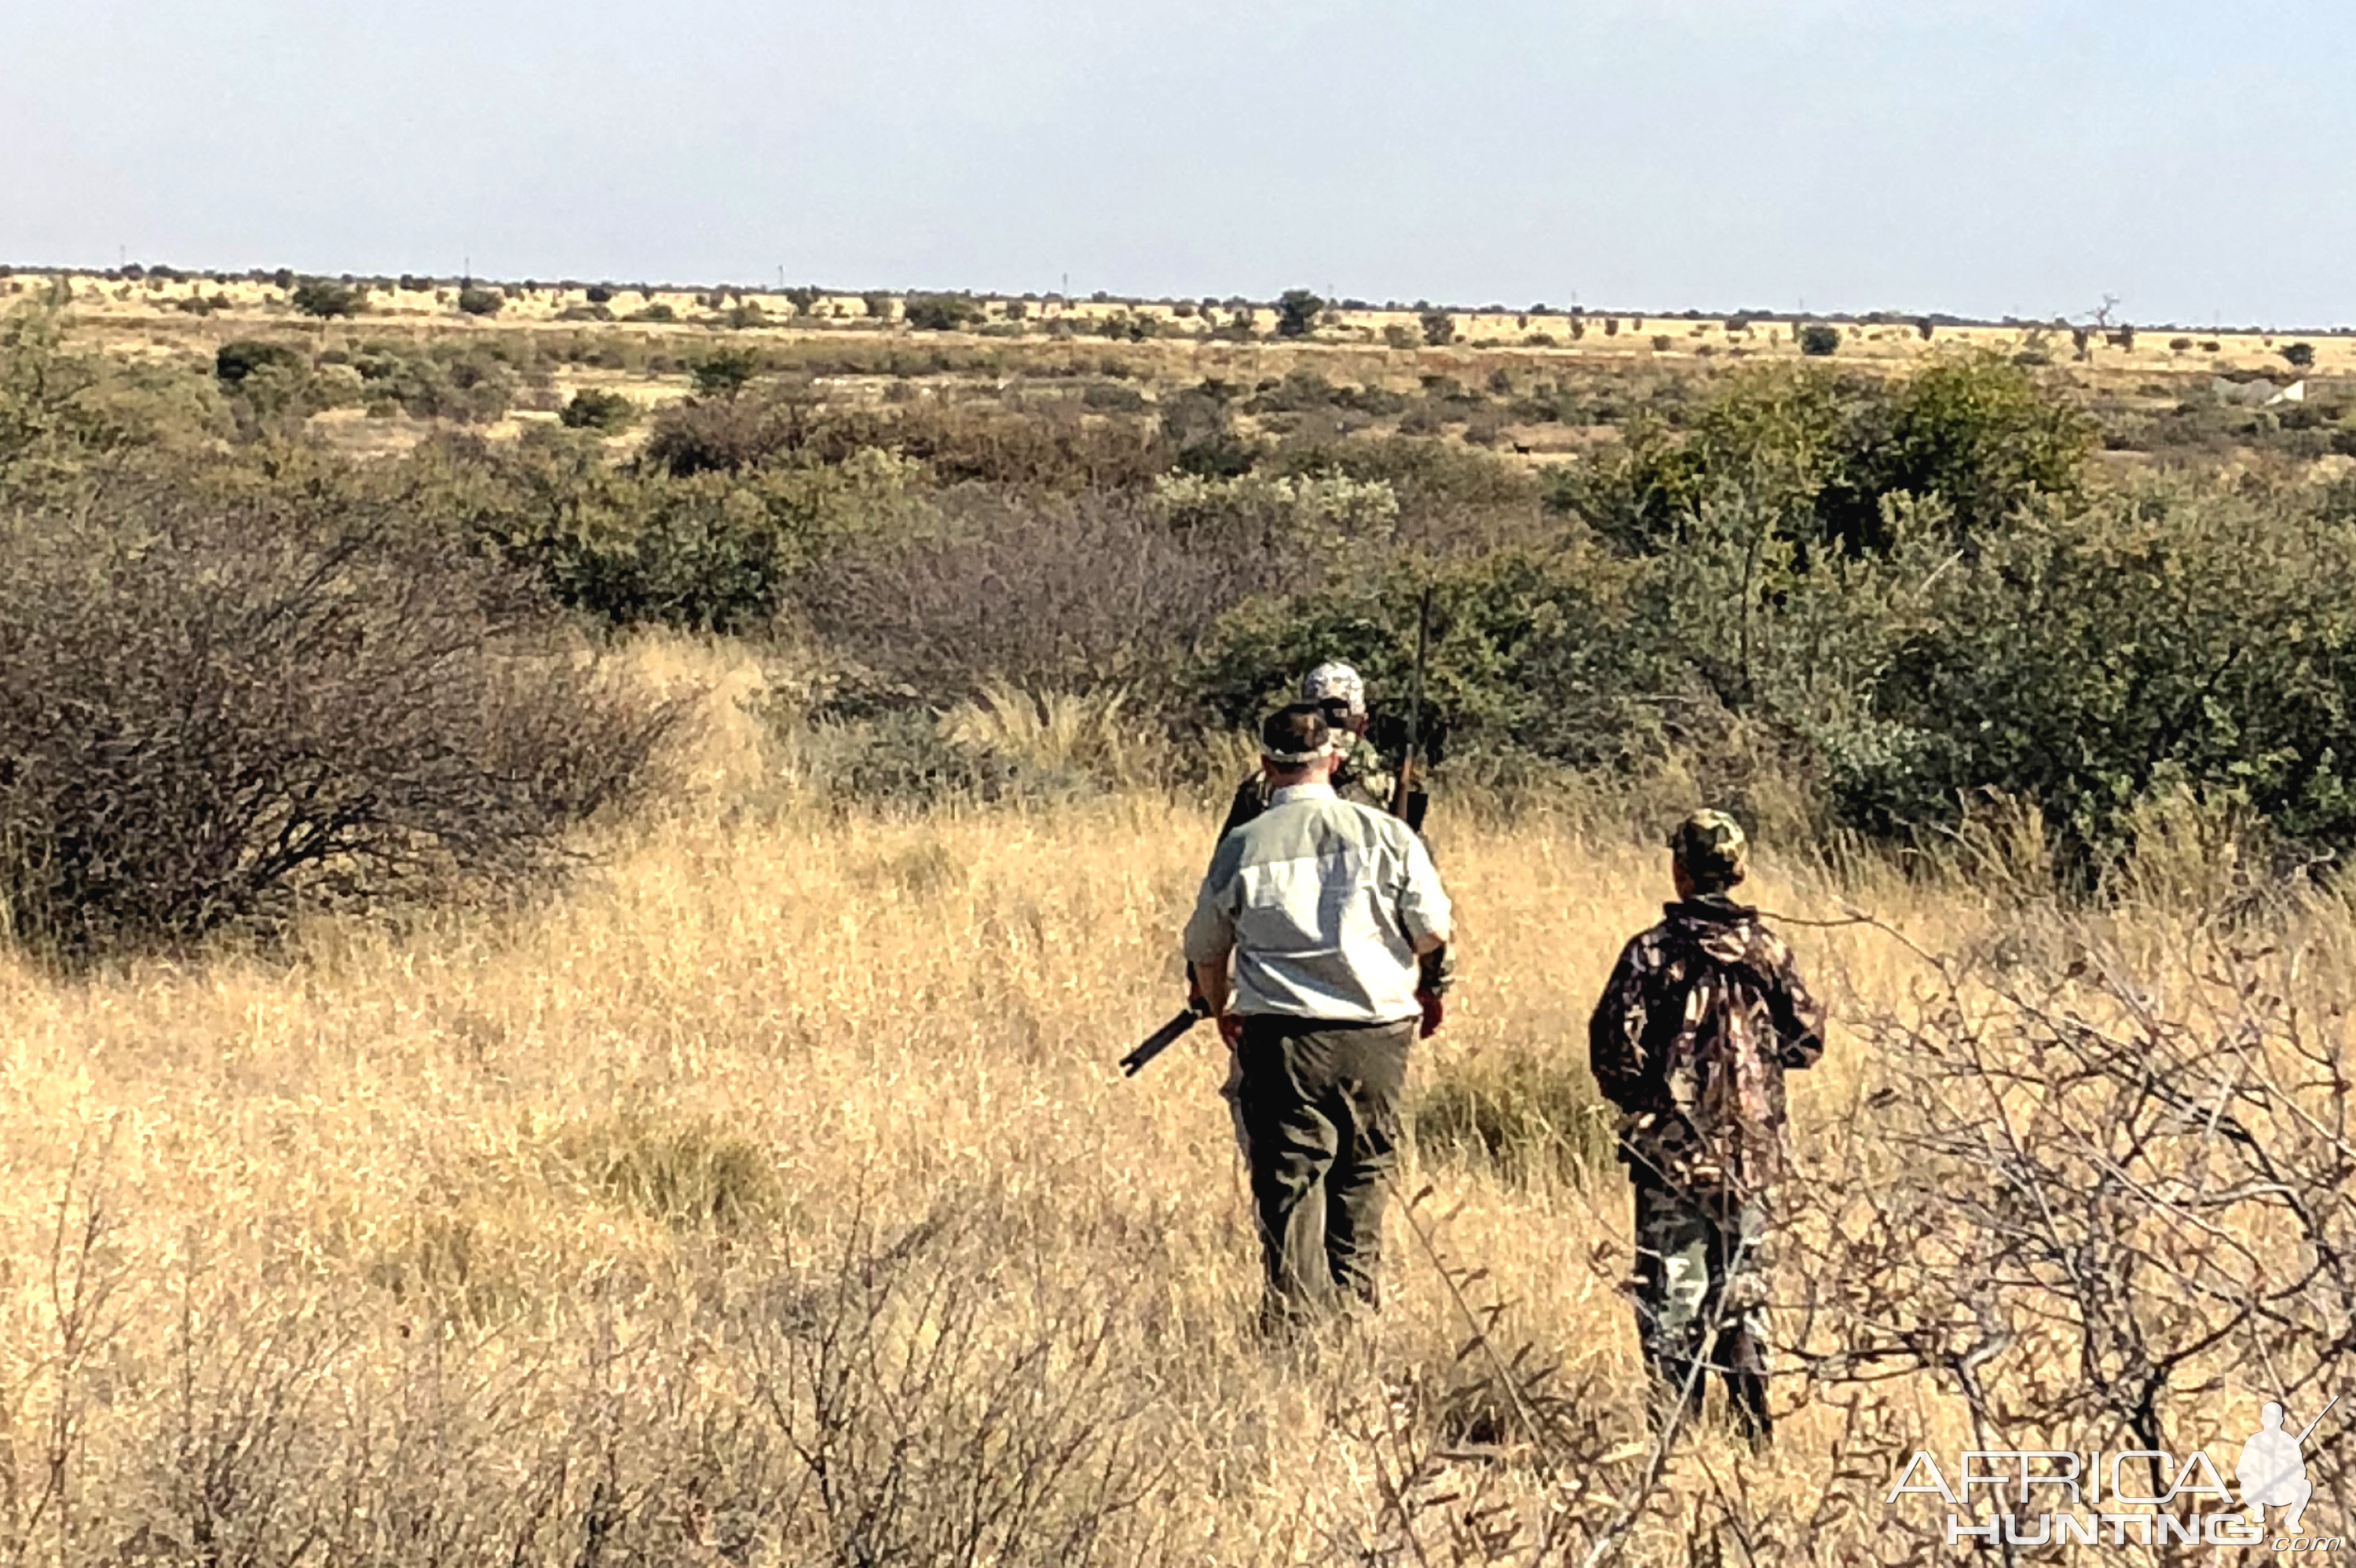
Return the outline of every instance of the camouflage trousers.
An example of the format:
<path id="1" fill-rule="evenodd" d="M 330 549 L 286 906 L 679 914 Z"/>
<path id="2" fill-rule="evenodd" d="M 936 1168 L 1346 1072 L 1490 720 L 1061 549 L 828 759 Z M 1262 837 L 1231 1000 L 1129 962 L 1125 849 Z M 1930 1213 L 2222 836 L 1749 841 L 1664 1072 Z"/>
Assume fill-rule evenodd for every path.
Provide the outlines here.
<path id="1" fill-rule="evenodd" d="M 1758 1440 L 1768 1436 L 1765 1346 L 1767 1204 L 1763 1197 L 1742 1197 L 1718 1187 L 1680 1185 L 1638 1165 L 1631 1172 L 1634 1190 L 1635 1313 L 1639 1337 L 1664 1420 L 1682 1407 L 1687 1418 L 1698 1406 L 1709 1371 L 1716 1370 L 1725 1380 L 1730 1413 L 1737 1425 Z"/>
<path id="2" fill-rule="evenodd" d="M 1273 1328 L 1301 1323 L 1352 1300 L 1372 1306 L 1376 1301 L 1381 1224 L 1399 1141 L 1399 1105 L 1416 1021 L 1357 1026 L 1263 1015 L 1247 1018 L 1235 1059 L 1240 1076 L 1234 1100 L 1248 1167 L 1266 1278 L 1265 1322 Z"/>

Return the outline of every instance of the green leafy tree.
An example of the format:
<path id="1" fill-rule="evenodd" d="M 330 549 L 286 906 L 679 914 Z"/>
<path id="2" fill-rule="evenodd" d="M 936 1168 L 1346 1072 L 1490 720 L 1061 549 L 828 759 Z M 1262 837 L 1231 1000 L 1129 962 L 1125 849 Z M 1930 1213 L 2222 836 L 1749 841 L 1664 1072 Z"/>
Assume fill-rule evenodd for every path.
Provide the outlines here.
<path id="1" fill-rule="evenodd" d="M 1280 295 L 1276 306 L 1278 316 L 1276 331 L 1279 337 L 1297 338 L 1309 336 L 1314 330 L 1326 303 L 1320 297 L 1308 290 L 1291 289 Z"/>
<path id="2" fill-rule="evenodd" d="M 981 307 L 968 295 L 949 293 L 917 293 L 907 296 L 903 307 L 903 317 L 911 327 L 919 330 L 941 331 L 958 330 L 979 323 L 982 315 Z"/>
<path id="3" fill-rule="evenodd" d="M 560 422 L 567 428 L 593 430 L 610 433 L 628 429 L 637 420 L 637 405 L 624 393 L 607 389 L 585 388 L 577 390 L 559 412 Z"/>
<path id="4" fill-rule="evenodd" d="M 2071 402 L 2042 389 L 2028 370 L 1992 352 L 1945 358 L 1926 367 L 1901 385 L 1886 407 L 1868 401 L 1850 439 L 1849 475 L 1822 508 L 1828 528 L 1854 546 L 1875 548 L 1887 543 L 1880 521 L 1880 496 L 1900 492 L 1944 503 L 1958 534 L 1979 537 L 1998 528 L 2016 510 L 2041 497 L 2073 502 L 2082 493 L 2087 463 L 2099 440 L 2096 423 Z"/>
<path id="5" fill-rule="evenodd" d="M 1457 330 L 1453 316 L 1448 312 L 1434 309 L 1423 312 L 1419 319 L 1423 342 L 1430 347 L 1446 347 L 1455 340 Z"/>
<path id="6" fill-rule="evenodd" d="M 291 293 L 291 304 L 302 314 L 320 318 L 352 317 L 364 313 L 367 290 L 320 278 L 311 278 L 300 281 Z"/>
<path id="7" fill-rule="evenodd" d="M 1799 332 L 1798 344 L 1803 355 L 1823 358 L 1836 354 L 1841 346 L 1841 334 L 1838 326 L 1822 323 L 1811 323 L 1803 326 Z"/>
<path id="8" fill-rule="evenodd" d="M 461 289 L 456 299 L 456 309 L 466 315 L 478 317 L 487 317 L 498 314 L 506 303 L 505 294 L 498 289 L 469 285 Z"/>
<path id="9" fill-rule="evenodd" d="M 734 399 L 759 374 L 760 359 L 756 352 L 748 348 L 723 348 L 712 352 L 691 367 L 691 374 L 699 396 Z"/>

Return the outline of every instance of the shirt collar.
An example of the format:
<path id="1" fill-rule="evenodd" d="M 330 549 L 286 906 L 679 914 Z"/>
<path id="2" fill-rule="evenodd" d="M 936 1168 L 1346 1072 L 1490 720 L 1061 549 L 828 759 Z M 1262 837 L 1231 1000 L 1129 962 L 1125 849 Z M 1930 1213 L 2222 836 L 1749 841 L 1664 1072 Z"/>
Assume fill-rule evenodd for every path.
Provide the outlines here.
<path id="1" fill-rule="evenodd" d="M 1284 787 L 1272 792 L 1267 803 L 1270 808 L 1297 800 L 1338 798 L 1329 783 L 1312 782 Z"/>

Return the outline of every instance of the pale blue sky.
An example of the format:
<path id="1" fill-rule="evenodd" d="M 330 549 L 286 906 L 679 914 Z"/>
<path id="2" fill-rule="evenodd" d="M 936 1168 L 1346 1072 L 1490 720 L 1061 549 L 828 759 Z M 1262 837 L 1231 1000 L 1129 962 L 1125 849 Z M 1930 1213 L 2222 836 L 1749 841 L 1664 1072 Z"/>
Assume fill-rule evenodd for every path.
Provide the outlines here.
<path id="1" fill-rule="evenodd" d="M 455 273 L 468 256 L 482 276 L 755 283 L 985 289 L 1269 296 L 1293 284 L 1368 298 L 1655 309 L 1948 310 L 1982 315 L 2081 314 L 2115 293 L 2127 320 L 2316 326 L 2356 320 L 2356 5 L 2286 0 L 1604 0 L 1309 3 L 873 0 L 824 6 L 730 0 L 667 6 L 599 0 L 0 0 L 0 261 L 111 265 L 118 256 L 190 266 Z"/>

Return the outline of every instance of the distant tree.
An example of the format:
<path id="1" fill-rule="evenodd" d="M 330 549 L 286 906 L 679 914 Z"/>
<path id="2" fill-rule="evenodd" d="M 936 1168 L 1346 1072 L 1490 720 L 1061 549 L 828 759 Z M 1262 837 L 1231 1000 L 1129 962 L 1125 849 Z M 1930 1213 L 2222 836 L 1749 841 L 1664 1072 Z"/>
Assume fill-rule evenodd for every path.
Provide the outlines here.
<path id="1" fill-rule="evenodd" d="M 624 393 L 605 389 L 584 388 L 578 390 L 559 412 L 560 421 L 568 428 L 594 430 L 608 432 L 627 429 L 637 420 L 637 409 L 634 401 Z"/>
<path id="2" fill-rule="evenodd" d="M 720 349 L 691 367 L 691 374 L 699 395 L 734 399 L 759 371 L 759 356 L 750 348 Z"/>
<path id="3" fill-rule="evenodd" d="M 944 293 L 911 293 L 903 304 L 903 317 L 913 329 L 935 331 L 957 330 L 978 322 L 982 316 L 981 307 L 967 295 Z"/>
<path id="4" fill-rule="evenodd" d="M 1385 325 L 1382 332 L 1383 339 L 1387 347 L 1395 350 L 1407 350 L 1414 347 L 1416 341 L 1415 335 L 1404 325 L 1397 323 Z"/>
<path id="5" fill-rule="evenodd" d="M 1914 324 L 1920 338 L 1925 341 L 1931 340 L 1934 336 L 1936 325 L 1930 316 L 1918 317 Z"/>
<path id="6" fill-rule="evenodd" d="M 1020 322 L 1024 320 L 1029 313 L 1029 303 L 1023 299 L 1012 299 L 1006 302 L 1003 308 L 1005 318 L 1011 322 Z"/>
<path id="7" fill-rule="evenodd" d="M 503 293 L 498 289 L 469 285 L 461 289 L 456 299 L 456 306 L 462 313 L 479 317 L 487 317 L 498 314 L 506 302 Z"/>
<path id="8" fill-rule="evenodd" d="M 1831 324 L 1812 323 L 1802 326 L 1798 336 L 1798 344 L 1803 354 L 1811 357 L 1828 357 L 1837 353 L 1842 342 L 1840 330 Z"/>
<path id="9" fill-rule="evenodd" d="M 2315 363 L 2315 351 L 2311 344 L 2300 342 L 2288 345 L 2280 350 L 2281 355 L 2291 367 L 2302 370 L 2309 369 Z"/>
<path id="10" fill-rule="evenodd" d="M 814 314 L 814 309 L 820 297 L 820 292 L 814 286 L 787 287 L 784 292 L 784 296 L 798 315 L 808 315 Z"/>
<path id="11" fill-rule="evenodd" d="M 1317 294 L 1303 289 L 1292 289 L 1283 292 L 1277 303 L 1278 318 L 1276 331 L 1280 337 L 1304 337 L 1312 332 L 1325 304 Z"/>
<path id="12" fill-rule="evenodd" d="M 367 290 L 317 278 L 299 281 L 291 292 L 291 304 L 302 314 L 320 318 L 355 317 L 363 312 Z"/>
<path id="13" fill-rule="evenodd" d="M 283 292 L 291 292 L 297 283 L 297 276 L 291 268 L 280 268 L 271 276 L 271 281 L 274 287 Z"/>
<path id="14" fill-rule="evenodd" d="M 288 345 L 261 340 L 235 340 L 222 345 L 216 354 L 214 375 L 224 386 L 236 387 L 255 372 L 269 368 L 298 371 L 304 364 L 302 354 Z"/>
<path id="15" fill-rule="evenodd" d="M 894 295 L 885 291 L 872 291 L 864 293 L 860 296 L 865 315 L 869 319 L 888 320 L 893 314 Z"/>
<path id="16" fill-rule="evenodd" d="M 1424 311 L 1419 316 L 1419 321 L 1424 343 L 1432 347 L 1444 347 L 1453 342 L 1456 336 L 1456 327 L 1453 316 L 1446 311 L 1431 309 Z"/>
<path id="17" fill-rule="evenodd" d="M 584 291 L 584 297 L 587 303 L 593 304 L 608 304 L 616 296 L 616 291 L 609 285 L 599 283 L 591 286 Z"/>

